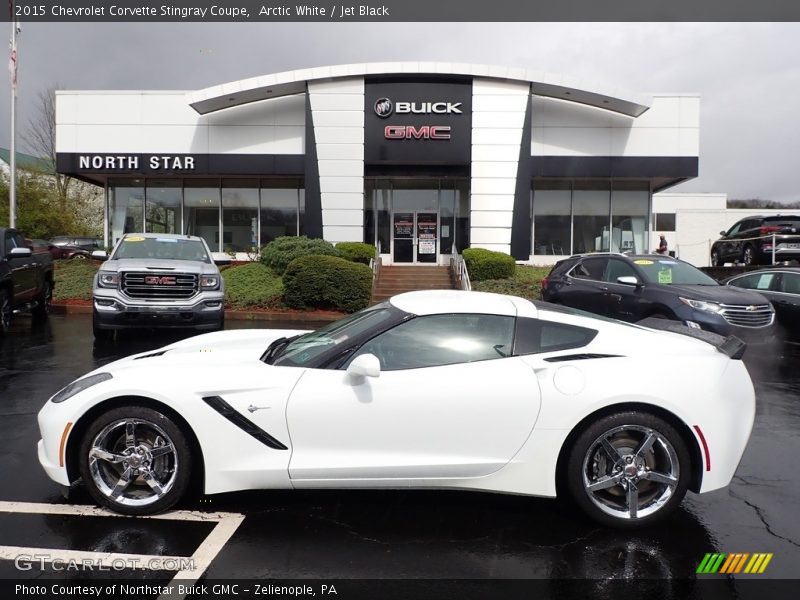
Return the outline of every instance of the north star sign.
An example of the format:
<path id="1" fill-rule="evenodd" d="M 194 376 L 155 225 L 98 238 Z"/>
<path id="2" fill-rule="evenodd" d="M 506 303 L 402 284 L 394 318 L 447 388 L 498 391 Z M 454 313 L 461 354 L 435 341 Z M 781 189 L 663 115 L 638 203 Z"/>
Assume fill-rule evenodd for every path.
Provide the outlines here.
<path id="1" fill-rule="evenodd" d="M 82 170 L 117 170 L 122 169 L 132 171 L 138 171 L 144 158 L 139 155 L 115 155 L 105 154 L 103 155 L 78 155 L 78 167 Z M 146 164 L 150 170 L 189 171 L 194 171 L 196 167 L 194 156 L 158 155 L 149 155 Z"/>

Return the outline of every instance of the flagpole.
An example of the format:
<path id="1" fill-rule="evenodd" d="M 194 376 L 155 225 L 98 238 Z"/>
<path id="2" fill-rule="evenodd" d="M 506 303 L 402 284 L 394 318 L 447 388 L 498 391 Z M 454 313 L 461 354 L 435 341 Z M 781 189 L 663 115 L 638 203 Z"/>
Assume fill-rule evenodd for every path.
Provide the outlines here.
<path id="1" fill-rule="evenodd" d="M 16 158 L 16 96 L 17 60 L 16 47 L 17 21 L 13 13 L 14 7 L 14 3 L 10 1 L 10 7 L 12 11 L 11 18 L 11 60 L 12 64 L 11 83 L 11 131 L 10 154 L 10 179 L 9 210 L 9 223 L 11 228 L 16 228 Z"/>

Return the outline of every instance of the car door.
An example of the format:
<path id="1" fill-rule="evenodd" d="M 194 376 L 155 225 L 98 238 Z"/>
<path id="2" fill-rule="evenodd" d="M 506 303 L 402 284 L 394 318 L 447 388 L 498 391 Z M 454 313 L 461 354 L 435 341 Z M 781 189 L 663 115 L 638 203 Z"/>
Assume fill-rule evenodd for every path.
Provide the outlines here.
<path id="1" fill-rule="evenodd" d="M 477 477 L 490 474 L 508 463 L 530 435 L 540 408 L 540 389 L 532 368 L 512 353 L 514 317 L 499 315 L 453 314 L 420 316 L 404 322 L 364 343 L 347 362 L 368 353 L 377 357 L 382 367 L 378 377 L 355 377 L 346 373 L 346 364 L 337 369 L 308 369 L 289 398 L 287 417 L 293 448 L 289 471 L 294 486 L 316 486 L 323 481 L 346 480 L 369 480 L 369 485 L 396 485 L 400 481 L 456 477 Z"/>
<path id="2" fill-rule="evenodd" d="M 23 240 L 22 246 L 18 246 L 14 234 L 7 230 L 4 235 L 4 255 L 10 269 L 13 288 L 14 302 L 16 304 L 30 300 L 34 290 L 32 279 L 34 272 L 30 268 L 30 264 L 33 260 L 31 256 L 23 257 L 15 257 L 11 256 L 11 251 L 18 247 L 26 247 Z"/>
<path id="3" fill-rule="evenodd" d="M 567 275 L 564 284 L 559 290 L 559 299 L 564 305 L 584 310 L 598 314 L 606 314 L 607 308 L 605 304 L 604 295 L 608 290 L 608 286 L 603 280 L 603 276 L 608 259 L 607 257 L 592 257 L 581 260 Z"/>
<path id="4" fill-rule="evenodd" d="M 778 320 L 792 340 L 800 340 L 800 273 L 784 271 L 779 273 L 776 290 L 769 297 L 775 308 Z"/>
<path id="5" fill-rule="evenodd" d="M 733 225 L 722 238 L 719 243 L 719 251 L 721 263 L 727 262 L 731 262 L 739 258 L 735 251 L 735 246 L 736 244 L 735 237 L 738 233 L 744 221 L 740 221 Z"/>
<path id="6" fill-rule="evenodd" d="M 608 260 L 603 278 L 607 285 L 607 290 L 604 294 L 605 314 L 610 317 L 626 321 L 636 321 L 642 318 L 646 313 L 646 301 L 643 293 L 644 287 L 640 285 L 624 284 L 618 281 L 618 277 L 632 277 L 641 283 L 642 279 L 628 262 L 622 259 L 612 257 Z"/>

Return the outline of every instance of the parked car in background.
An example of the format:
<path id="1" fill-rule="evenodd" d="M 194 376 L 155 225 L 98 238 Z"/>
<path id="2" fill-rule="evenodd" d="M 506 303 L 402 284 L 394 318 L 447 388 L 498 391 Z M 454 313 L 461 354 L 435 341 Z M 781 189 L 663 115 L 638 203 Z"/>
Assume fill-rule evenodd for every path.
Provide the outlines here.
<path id="1" fill-rule="evenodd" d="M 51 244 L 58 247 L 73 247 L 82 249 L 90 253 L 95 250 L 103 249 L 103 242 L 99 239 L 91 237 L 71 236 L 57 236 L 49 240 Z"/>
<path id="2" fill-rule="evenodd" d="M 758 292 L 721 285 L 692 265 L 674 258 L 657 255 L 626 255 L 611 253 L 576 255 L 557 263 L 542 283 L 542 296 L 544 300 L 635 323 L 650 316 L 680 321 L 690 327 L 702 329 L 723 335 L 735 335 L 750 343 L 764 343 L 768 341 L 774 329 L 774 311 L 768 300 Z"/>
<path id="3" fill-rule="evenodd" d="M 217 330 L 224 328 L 224 282 L 203 238 L 185 235 L 148 233 L 144 234 L 126 234 L 118 243 L 108 258 L 100 267 L 94 279 L 93 296 L 93 330 L 96 340 L 106 340 L 112 338 L 115 330 L 148 327 Z M 93 257 L 106 258 L 105 251 L 94 251 Z"/>
<path id="4" fill-rule="evenodd" d="M 769 300 L 772 304 L 776 313 L 776 319 L 784 334 L 787 342 L 794 343 L 800 343 L 800 268 L 783 267 L 779 268 L 754 271 L 730 278 L 725 283 L 729 286 L 757 291 Z"/>
<path id="5" fill-rule="evenodd" d="M 239 329 L 197 336 L 104 365 L 56 392 L 40 411 L 38 457 L 49 478 L 66 487 L 81 477 L 95 502 L 123 514 L 140 515 L 166 511 L 183 497 L 194 479 L 208 495 L 245 489 L 376 488 L 468 489 L 548 497 L 571 497 L 579 509 L 603 525 L 630 528 L 648 525 L 676 511 L 688 489 L 701 494 L 729 485 L 751 434 L 756 400 L 749 374 L 741 360 L 742 342 L 675 325 L 682 334 L 631 326 L 560 307 L 497 294 L 436 289 L 402 294 L 314 331 Z"/>
<path id="6" fill-rule="evenodd" d="M 772 264 L 773 250 L 773 238 L 775 243 L 774 254 L 776 262 L 800 259 L 800 215 L 769 215 L 743 218 L 726 231 L 720 231 L 721 238 L 713 243 L 710 257 L 712 266 L 719 266 L 729 262 L 740 262 L 747 266 Z"/>
<path id="7" fill-rule="evenodd" d="M 52 301 L 52 293 L 54 284 L 52 258 L 47 252 L 34 253 L 30 243 L 15 229 L 0 228 L 0 337 L 9 331 L 14 311 L 30 310 L 35 318 L 47 318 Z"/>

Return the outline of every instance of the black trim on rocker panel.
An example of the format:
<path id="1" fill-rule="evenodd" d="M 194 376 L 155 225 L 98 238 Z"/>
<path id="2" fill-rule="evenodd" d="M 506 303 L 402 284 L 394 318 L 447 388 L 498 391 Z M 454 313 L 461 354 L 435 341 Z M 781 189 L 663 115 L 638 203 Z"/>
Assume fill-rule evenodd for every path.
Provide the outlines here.
<path id="1" fill-rule="evenodd" d="M 532 103 L 529 97 L 527 104 L 522 132 L 512 217 L 511 246 L 510 245 L 511 254 L 515 259 L 527 261 L 530 257 L 532 245 L 531 235 L 532 231 L 530 211 L 532 171 L 532 162 L 528 159 L 531 151 L 531 135 Z"/>
<path id="2" fill-rule="evenodd" d="M 253 437 L 260 442 L 269 447 L 278 450 L 288 450 L 288 447 L 261 429 L 251 421 L 238 412 L 223 399 L 218 396 L 211 396 L 202 398 L 209 406 L 236 426 Z"/>
<path id="3" fill-rule="evenodd" d="M 321 191 L 314 126 L 309 94 L 306 90 L 305 147 L 305 214 L 304 219 L 305 235 L 311 238 L 323 238 L 323 227 L 321 201 Z"/>

